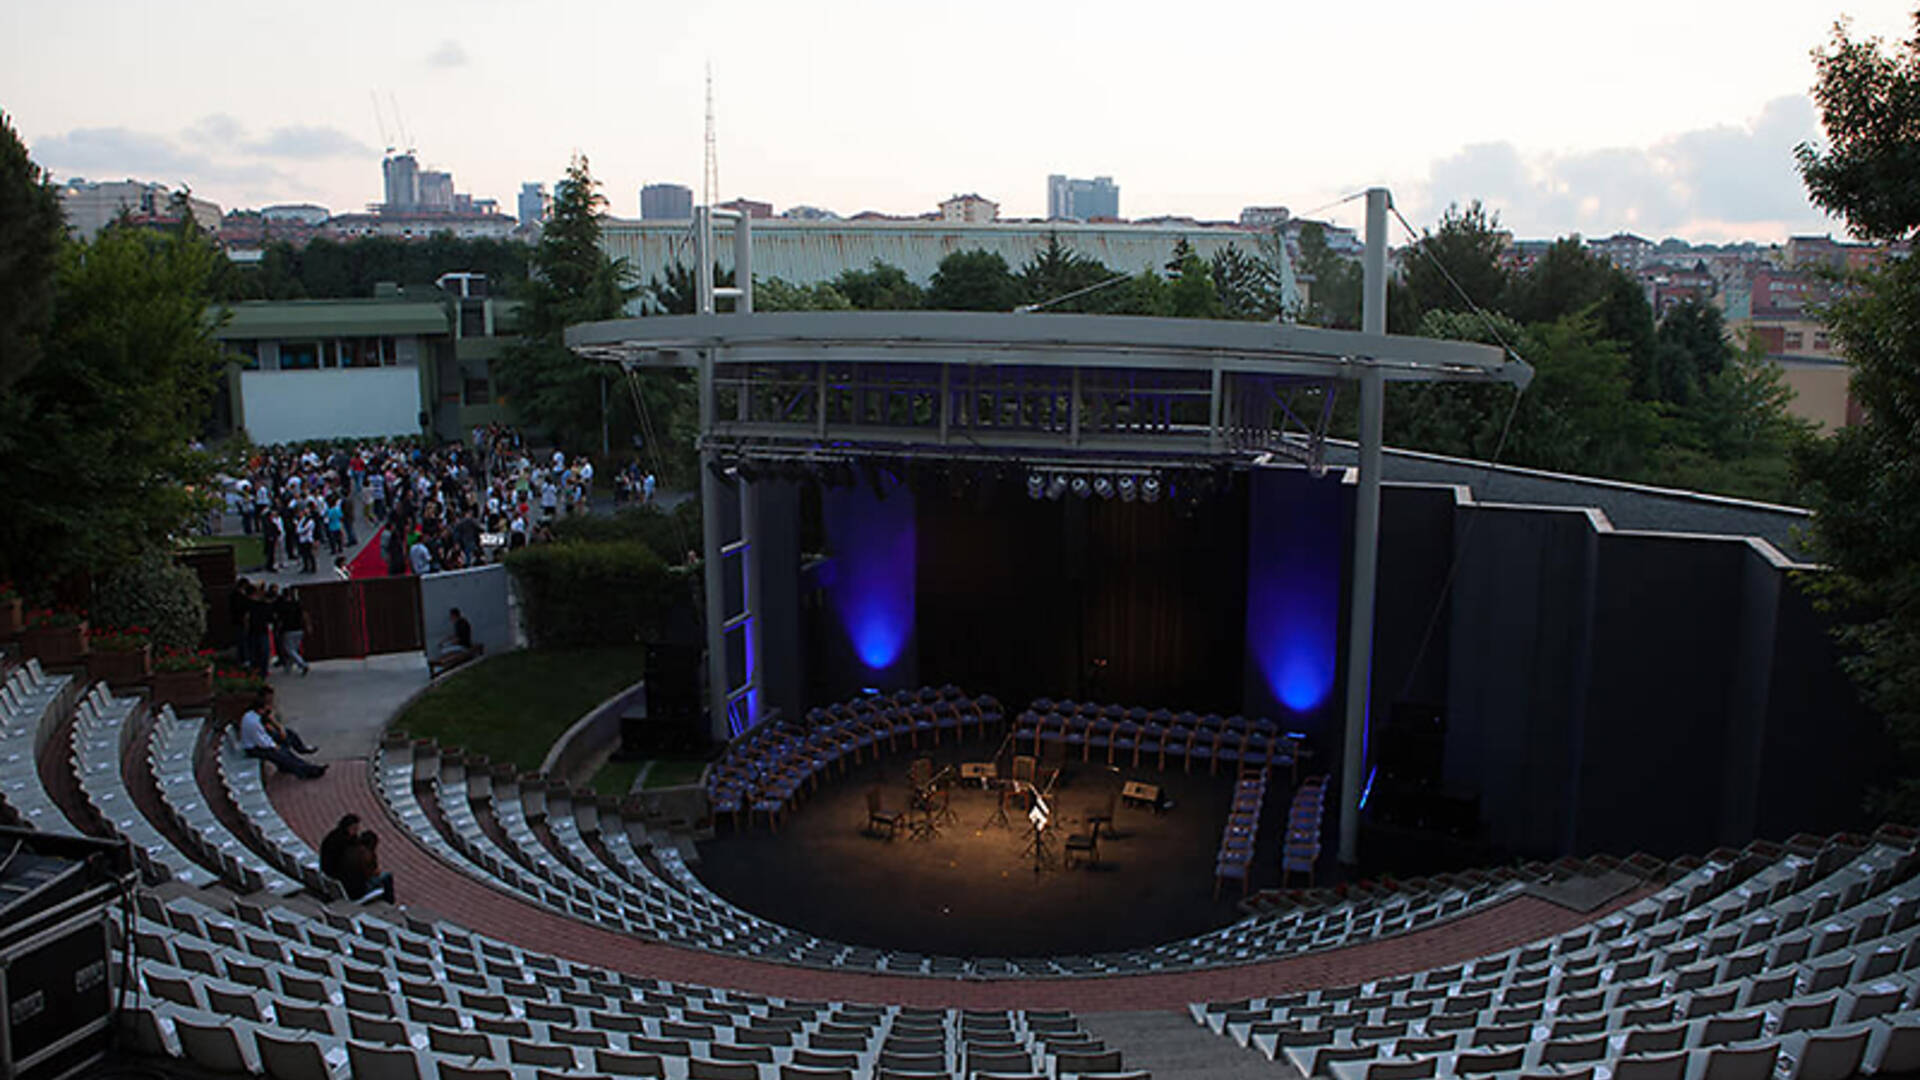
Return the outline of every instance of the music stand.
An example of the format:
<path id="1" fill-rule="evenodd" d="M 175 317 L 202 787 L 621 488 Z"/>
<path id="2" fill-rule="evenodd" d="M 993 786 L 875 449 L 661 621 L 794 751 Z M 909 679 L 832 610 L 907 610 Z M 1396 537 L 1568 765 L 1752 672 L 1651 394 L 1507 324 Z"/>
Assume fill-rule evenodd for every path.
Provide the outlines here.
<path id="1" fill-rule="evenodd" d="M 1026 815 L 1032 827 L 1031 838 L 1023 852 L 1032 854 L 1034 874 L 1038 875 L 1052 860 L 1051 844 L 1048 834 L 1052 813 L 1039 789 L 1033 789 L 1033 804 Z"/>
<path id="2" fill-rule="evenodd" d="M 1012 828 L 1006 810 L 1007 804 L 1013 794 L 1017 793 L 1017 781 L 1002 781 L 997 779 L 993 781 L 996 793 L 995 808 L 984 824 L 982 828 Z"/>

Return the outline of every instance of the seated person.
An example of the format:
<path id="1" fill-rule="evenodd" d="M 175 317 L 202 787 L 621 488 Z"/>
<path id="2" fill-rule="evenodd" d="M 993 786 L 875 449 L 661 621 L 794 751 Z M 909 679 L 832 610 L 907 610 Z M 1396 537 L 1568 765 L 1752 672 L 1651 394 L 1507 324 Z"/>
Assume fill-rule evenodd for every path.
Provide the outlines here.
<path id="1" fill-rule="evenodd" d="M 393 874 L 379 870 L 377 851 L 378 837 L 371 829 L 359 833 L 355 840 L 344 848 L 338 878 L 350 898 L 357 900 L 369 899 L 375 892 L 390 904 L 395 898 Z"/>
<path id="2" fill-rule="evenodd" d="M 321 871 L 327 876 L 337 879 L 341 877 L 342 858 L 347 848 L 358 840 L 360 820 L 357 815 L 349 813 L 341 817 L 334 828 L 323 839 L 319 847 L 319 863 Z"/>
<path id="3" fill-rule="evenodd" d="M 242 717 L 239 726 L 239 742 L 244 753 L 250 757 L 272 762 L 281 773 L 292 773 L 304 779 L 318 778 L 326 773 L 328 767 L 308 762 L 298 755 L 315 753 L 317 748 L 310 746 L 294 731 L 284 728 L 274 720 L 270 691 L 263 690 L 257 694 L 252 705 Z"/>
<path id="4" fill-rule="evenodd" d="M 450 609 L 451 633 L 440 640 L 436 661 L 442 666 L 450 666 L 471 658 L 475 654 L 472 626 L 458 607 Z"/>

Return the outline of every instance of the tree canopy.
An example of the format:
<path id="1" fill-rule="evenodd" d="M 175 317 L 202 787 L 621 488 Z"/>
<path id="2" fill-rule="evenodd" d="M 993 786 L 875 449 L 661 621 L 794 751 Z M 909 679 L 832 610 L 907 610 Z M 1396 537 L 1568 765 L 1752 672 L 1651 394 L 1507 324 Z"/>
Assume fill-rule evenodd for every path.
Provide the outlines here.
<path id="1" fill-rule="evenodd" d="M 497 292 L 512 292 L 527 276 L 531 249 L 520 241 L 460 238 L 440 233 L 417 241 L 385 237 L 363 237 L 342 241 L 319 237 L 298 248 L 283 240 L 267 244 L 258 266 L 238 267 L 223 275 L 219 298 L 227 301 L 356 298 L 373 296 L 377 283 L 388 282 L 404 285 L 428 285 L 449 271 L 485 274 Z"/>
<path id="2" fill-rule="evenodd" d="M 1832 340 L 1852 365 L 1851 393 L 1861 412 L 1859 422 L 1800 449 L 1794 462 L 1814 514 L 1811 538 L 1818 558 L 1832 569 L 1809 579 L 1827 608 L 1842 620 L 1839 635 L 1850 654 L 1848 664 L 1866 702 L 1884 717 L 1901 752 L 1899 782 L 1876 798 L 1877 810 L 1905 821 L 1920 820 L 1920 516 L 1920 415 L 1913 404 L 1920 400 L 1920 260 L 1906 257 L 1858 274 L 1824 312 Z M 1889 54 L 1878 41 L 1852 41 L 1841 27 L 1817 61 L 1818 81 L 1814 90 L 1830 151 L 1799 150 L 1800 168 L 1814 203 L 1844 218 L 1857 235 L 1913 239 L 1920 228 L 1920 76 L 1920 36 Z"/>
<path id="3" fill-rule="evenodd" d="M 0 112 L 0 391 L 6 390 L 40 361 L 42 341 L 52 320 L 54 297 L 54 271 L 64 232 L 64 221 L 57 194 L 46 171 L 33 163 L 7 116 Z"/>

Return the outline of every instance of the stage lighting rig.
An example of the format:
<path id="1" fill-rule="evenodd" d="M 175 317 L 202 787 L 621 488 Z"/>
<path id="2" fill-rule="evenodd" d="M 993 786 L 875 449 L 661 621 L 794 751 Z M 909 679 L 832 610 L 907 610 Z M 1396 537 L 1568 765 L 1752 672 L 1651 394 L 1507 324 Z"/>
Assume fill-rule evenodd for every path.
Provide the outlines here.
<path id="1" fill-rule="evenodd" d="M 1117 483 L 1117 492 L 1123 502 L 1134 502 L 1138 493 L 1136 479 L 1130 475 L 1123 475 Z"/>
<path id="2" fill-rule="evenodd" d="M 1104 474 L 1095 477 L 1092 483 L 1093 493 L 1103 499 L 1111 499 L 1115 493 L 1115 487 L 1112 479 Z"/>
<path id="3" fill-rule="evenodd" d="M 1069 487 L 1068 477 L 1063 473 L 1055 473 L 1049 483 L 1046 494 L 1049 499 L 1056 501 L 1063 497 Z"/>
<path id="4" fill-rule="evenodd" d="M 1158 501 L 1162 493 L 1163 485 L 1159 477 L 1150 475 L 1143 480 L 1140 486 L 1141 499 L 1146 503 L 1154 503 Z"/>
<path id="5" fill-rule="evenodd" d="M 1047 483 L 1045 477 L 1036 471 L 1027 476 L 1027 491 L 1030 498 L 1034 500 L 1040 500 L 1046 497 L 1047 491 Z"/>
<path id="6" fill-rule="evenodd" d="M 1076 497 L 1084 499 L 1091 495 L 1092 487 L 1087 477 L 1083 475 L 1077 475 L 1071 479 L 1071 490 Z"/>

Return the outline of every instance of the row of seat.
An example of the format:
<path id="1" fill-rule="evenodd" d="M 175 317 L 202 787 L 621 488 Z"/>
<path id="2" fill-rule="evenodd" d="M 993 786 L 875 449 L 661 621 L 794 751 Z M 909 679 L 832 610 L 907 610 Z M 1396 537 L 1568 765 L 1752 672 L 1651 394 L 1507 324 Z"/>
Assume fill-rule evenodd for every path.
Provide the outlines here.
<path id="1" fill-rule="evenodd" d="M 240 747 L 237 728 L 231 727 L 221 730 L 216 739 L 216 767 L 225 795 L 244 821 L 244 839 L 284 875 L 299 880 L 312 894 L 329 900 L 346 899 L 341 883 L 321 872 L 317 851 L 293 830 L 281 816 L 266 793 L 264 778 L 265 763 L 246 755 Z"/>
<path id="2" fill-rule="evenodd" d="M 1304 736 L 1282 731 L 1276 723 L 1266 718 L 1225 717 L 1138 707 L 1080 705 L 1040 699 L 1018 717 L 1015 729 L 1015 745 L 1029 749 L 1037 758 L 1050 743 L 1070 755 L 1077 748 L 1083 761 L 1092 760 L 1095 750 L 1101 750 L 1106 764 L 1138 768 L 1149 762 L 1164 772 L 1170 755 L 1179 759 L 1188 773 L 1196 762 L 1203 762 L 1213 774 L 1221 763 L 1278 767 L 1294 771 L 1303 754 Z"/>
<path id="3" fill-rule="evenodd" d="M 1296 791 L 1290 803 L 1286 830 L 1281 847 L 1282 884 L 1286 884 L 1293 873 L 1304 873 L 1311 882 L 1322 848 L 1326 791 L 1325 778 L 1312 777 Z"/>
<path id="4" fill-rule="evenodd" d="M 1253 768 L 1243 766 L 1236 782 L 1231 805 L 1216 858 L 1214 892 L 1216 900 L 1223 880 L 1238 878 L 1245 895 L 1251 875 L 1259 826 L 1264 807 L 1268 783 L 1268 769 L 1264 766 Z"/>
<path id="5" fill-rule="evenodd" d="M 1744 853 L 1723 853 L 1656 894 L 1578 930 L 1469 963 L 1356 986 L 1194 1007 L 1197 1021 L 1314 1076 L 1331 1074 L 1347 1080 L 1503 1074 L 1547 1067 L 1653 1079 L 1764 1077 L 1776 1067 L 1800 1080 L 1837 1080 L 1895 1046 L 1895 1031 L 1920 1026 L 1908 1013 L 1920 1005 L 1920 862 L 1908 837 L 1875 844 L 1844 836 L 1814 848 L 1758 845 Z"/>
<path id="6" fill-rule="evenodd" d="M 407 919 L 404 927 L 330 907 L 317 919 L 293 908 L 235 904 L 230 915 L 190 896 L 167 899 L 141 894 L 131 942 L 122 943 L 138 966 L 128 1026 L 136 1044 L 149 1052 L 179 1056 L 207 1070 L 267 1072 L 284 1080 L 331 1080 L 343 1076 L 393 1078 L 537 1077 L 587 1074 L 753 1080 L 791 1077 L 839 1080 L 860 1076 L 1134 1077 L 1148 1074 L 1121 1072 L 1123 1061 L 1063 1012 L 953 1011 L 782 999 L 635 977 L 572 963 L 467 932 L 450 924 Z"/>
<path id="7" fill-rule="evenodd" d="M 162 802 L 176 829 L 198 846 L 202 861 L 221 867 L 225 878 L 237 883 L 243 893 L 263 889 L 282 896 L 295 895 L 305 887 L 302 882 L 286 875 L 234 835 L 209 802 L 201 788 L 197 772 L 202 734 L 206 723 L 201 717 L 178 717 L 169 706 L 163 705 L 155 718 L 150 735 L 148 762 Z"/>
<path id="8" fill-rule="evenodd" d="M 39 755 L 70 702 L 77 699 L 79 689 L 72 676 L 45 673 L 36 659 L 31 658 L 15 668 L 0 687 L 0 802 L 19 826 L 65 835 L 79 835 L 79 829 L 69 821 L 45 787 L 39 768 Z"/>
<path id="9" fill-rule="evenodd" d="M 130 789 L 123 769 L 132 746 L 140 700 L 136 698 L 114 699 L 103 682 L 94 684 L 78 704 L 72 734 L 72 765 L 82 795 L 104 831 L 127 840 L 143 879 L 149 882 L 178 881 L 197 888 L 216 883 L 219 877 L 186 854 L 141 811 Z"/>

